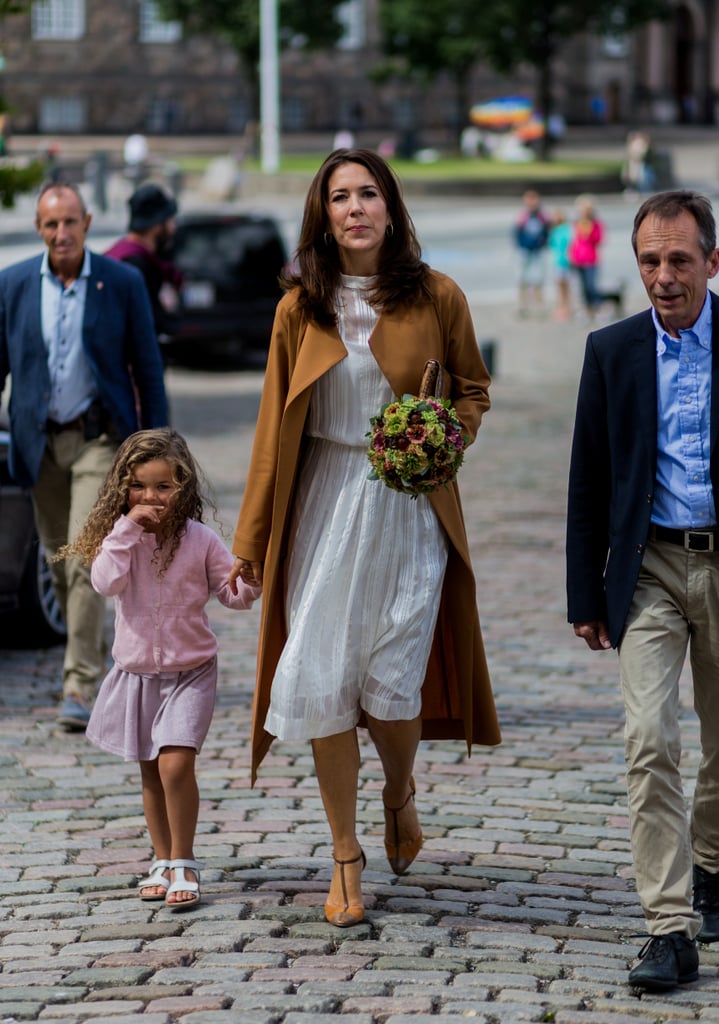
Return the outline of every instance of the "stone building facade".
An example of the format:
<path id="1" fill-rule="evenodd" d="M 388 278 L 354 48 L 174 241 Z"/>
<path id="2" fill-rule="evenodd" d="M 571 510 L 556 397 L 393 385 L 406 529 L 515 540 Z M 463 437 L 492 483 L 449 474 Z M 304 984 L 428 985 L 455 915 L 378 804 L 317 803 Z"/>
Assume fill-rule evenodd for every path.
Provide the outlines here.
<path id="1" fill-rule="evenodd" d="M 38 0 L 27 14 L 7 16 L 0 26 L 1 89 L 11 108 L 14 133 L 171 134 L 241 134 L 252 122 L 257 105 L 255 87 L 229 46 L 216 38 L 184 36 L 180 25 L 160 21 L 154 0 Z M 601 121 L 630 125 L 694 121 L 713 124 L 719 113 L 719 0 L 680 0 L 668 23 L 653 23 L 635 34 L 604 39 L 579 37 L 568 43 L 554 64 L 556 110 L 570 123 Z M 281 60 L 281 122 L 283 134 L 332 131 L 349 127 L 375 137 L 419 132 L 433 144 L 454 139 L 467 120 L 451 76 L 442 76 L 427 89 L 397 80 L 375 85 L 367 72 L 380 61 L 376 0 L 347 0 L 342 9 L 347 31 L 340 45 L 330 52 L 285 51 Z M 508 92 L 534 93 L 534 81 L 530 69 L 509 81 L 478 64 L 469 86 L 475 102 Z"/>

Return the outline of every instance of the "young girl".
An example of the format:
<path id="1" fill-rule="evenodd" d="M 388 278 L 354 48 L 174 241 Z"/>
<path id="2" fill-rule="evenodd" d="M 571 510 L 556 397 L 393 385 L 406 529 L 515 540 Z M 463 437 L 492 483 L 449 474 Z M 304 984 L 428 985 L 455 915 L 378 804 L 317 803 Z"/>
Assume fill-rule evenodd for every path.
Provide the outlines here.
<path id="1" fill-rule="evenodd" d="M 556 320 L 567 320 L 570 315 L 570 283 L 571 263 L 569 257 L 569 250 L 572 238 L 572 227 L 563 210 L 558 208 L 552 214 L 552 224 L 549 234 L 549 246 L 557 289 L 557 302 L 555 312 Z"/>
<path id="2" fill-rule="evenodd" d="M 75 542 L 61 550 L 60 556 L 77 555 L 90 565 L 92 584 L 99 593 L 115 598 L 114 664 L 101 686 L 85 735 L 100 748 L 140 763 L 143 806 L 155 857 L 149 876 L 138 883 L 141 900 L 163 900 L 172 911 L 188 909 L 200 902 L 200 867 L 192 852 L 200 802 L 194 763 L 207 733 L 214 708 L 217 674 L 217 643 L 203 608 L 213 592 L 229 608 L 248 609 L 262 590 L 239 583 L 232 590 L 226 581 L 234 559 L 214 532 L 202 522 L 203 506 L 196 465 L 183 438 L 170 428 L 136 432 L 121 445 L 93 509 Z"/>

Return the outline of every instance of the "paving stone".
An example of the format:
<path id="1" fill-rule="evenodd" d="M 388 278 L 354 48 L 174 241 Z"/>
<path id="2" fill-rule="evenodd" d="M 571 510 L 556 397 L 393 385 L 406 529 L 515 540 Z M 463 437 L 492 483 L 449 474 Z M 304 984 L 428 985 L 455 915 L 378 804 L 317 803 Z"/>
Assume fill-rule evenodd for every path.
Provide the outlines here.
<path id="1" fill-rule="evenodd" d="M 152 975 L 153 967 L 119 967 L 115 968 L 94 966 L 89 969 L 82 969 L 68 973 L 63 980 L 65 985 L 73 985 L 86 986 L 94 988 L 105 988 L 115 986 L 140 985 Z"/>
<path id="2" fill-rule="evenodd" d="M 86 1021 L 92 1017 L 117 1019 L 127 1014 L 142 1014 L 144 1008 L 141 1001 L 108 1000 L 104 1002 L 89 1004 L 73 1003 L 62 1006 L 46 1006 L 39 1015 L 39 1020 L 51 1020 L 58 1024 L 72 1024 L 76 1021 Z"/>
<path id="3" fill-rule="evenodd" d="M 365 976 L 359 980 L 356 975 L 351 980 L 330 982 L 314 980 L 302 983 L 297 990 L 303 997 L 334 997 L 343 1002 L 353 996 L 360 995 L 367 998 L 384 997 L 389 991 L 389 986 L 381 974 L 374 978 L 370 977 L 372 972 L 366 972 Z"/>
<path id="4" fill-rule="evenodd" d="M 37 1020 L 39 1015 L 43 1008 L 42 1002 L 16 1002 L 11 1000 L 7 1001 L 3 999 L 0 1003 L 0 1012 L 2 1015 L 3 1024 L 13 1024 L 14 1021 L 21 1020 Z"/>
<path id="5" fill-rule="evenodd" d="M 437 1020 L 443 1020 L 456 1022 L 456 1014 L 425 1014 L 421 1013 L 411 1016 L 411 1024 L 437 1024 Z M 477 1013 L 472 1013 L 473 1024 L 475 1021 L 479 1024 L 489 1024 L 492 1018 L 479 1009 Z M 403 1014 L 398 1015 L 393 1014 L 385 1020 L 384 1024 L 407 1024 L 407 1017 Z"/>
<path id="6" fill-rule="evenodd" d="M 117 1000 L 128 1000 L 140 998 L 146 1006 L 153 1001 L 165 998 L 180 998 L 193 995 L 193 990 L 190 984 L 163 985 L 153 984 L 141 985 L 113 986 L 111 995 Z M 91 989 L 85 996 L 85 1002 L 99 1001 L 107 999 L 108 993 L 106 989 Z M 202 987 L 198 986 L 195 994 L 202 992 Z"/>
<path id="7" fill-rule="evenodd" d="M 121 1013 L 122 1024 L 170 1024 L 171 1019 L 167 1014 L 161 1013 Z M 89 1017 L 84 1020 L 84 1024 L 108 1024 L 108 1020 L 113 1023 L 119 1019 L 117 1015 L 109 1014 L 108 1016 L 100 1017 Z M 60 1024 L 60 1022 L 55 1022 L 55 1024 Z"/>
<path id="8" fill-rule="evenodd" d="M 200 1013 L 192 1012 L 182 1016 L 182 1024 L 277 1024 L 278 1016 L 274 1011 L 269 1012 L 259 1011 L 226 1009 L 217 1011 L 205 1010 Z"/>
<path id="9" fill-rule="evenodd" d="M 336 1024 L 336 1015 L 332 1014 L 318 1013 L 307 1014 L 291 1012 L 285 1016 L 283 1024 Z M 375 1016 L 371 1013 L 351 1012 L 347 1013 L 343 1010 L 342 1015 L 344 1024 L 375 1024 Z"/>
<path id="10" fill-rule="evenodd" d="M 63 984 L 55 985 L 13 985 L 6 988 L 4 985 L 0 986 L 0 1005 L 4 1002 L 6 997 L 13 1001 L 39 1001 L 43 1003 L 62 1003 L 75 1000 L 83 995 L 86 990 L 84 986 L 75 989 L 63 980 Z"/>

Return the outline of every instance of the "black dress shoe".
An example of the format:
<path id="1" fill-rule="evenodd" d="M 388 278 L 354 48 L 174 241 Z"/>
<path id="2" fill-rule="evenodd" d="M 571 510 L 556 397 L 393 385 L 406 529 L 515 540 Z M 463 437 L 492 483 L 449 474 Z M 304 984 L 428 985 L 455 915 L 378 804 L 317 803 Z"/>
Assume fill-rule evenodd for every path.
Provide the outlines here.
<path id="1" fill-rule="evenodd" d="M 693 981 L 698 978 L 698 954 L 695 941 L 690 939 L 683 932 L 673 932 L 666 935 L 651 936 L 638 955 L 640 961 L 629 973 L 629 984 L 635 987 L 653 991 L 667 991 L 681 984 Z"/>
<path id="2" fill-rule="evenodd" d="M 710 943 L 719 941 L 719 873 L 711 873 L 700 867 L 695 865 L 693 871 L 693 906 L 696 911 L 702 914 L 702 923 L 700 931 L 697 936 L 697 940 L 704 943 Z"/>

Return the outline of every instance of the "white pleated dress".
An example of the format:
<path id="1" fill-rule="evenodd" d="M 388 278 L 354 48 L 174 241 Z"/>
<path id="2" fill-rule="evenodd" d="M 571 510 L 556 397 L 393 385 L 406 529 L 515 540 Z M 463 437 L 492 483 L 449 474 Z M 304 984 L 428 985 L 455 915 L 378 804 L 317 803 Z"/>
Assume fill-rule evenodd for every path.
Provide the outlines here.
<path id="1" fill-rule="evenodd" d="M 337 304 L 339 332 L 349 354 L 314 384 L 306 432 L 309 436 L 299 471 L 291 522 L 286 604 L 288 636 L 274 676 L 265 730 L 283 741 L 332 736 L 356 726 L 361 708 L 380 721 L 416 718 L 421 709 L 421 688 L 432 642 L 449 548 L 444 531 L 426 495 L 413 499 L 367 477 L 371 468 L 367 456 L 369 421 L 394 396 L 371 351 L 369 341 L 378 315 L 363 296 L 371 278 L 343 276 Z"/>

